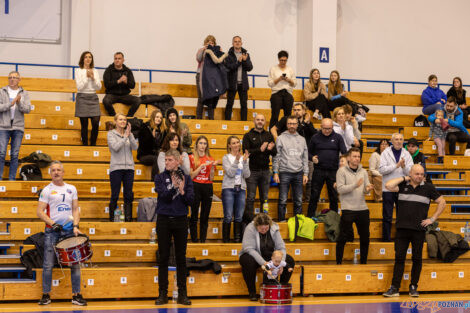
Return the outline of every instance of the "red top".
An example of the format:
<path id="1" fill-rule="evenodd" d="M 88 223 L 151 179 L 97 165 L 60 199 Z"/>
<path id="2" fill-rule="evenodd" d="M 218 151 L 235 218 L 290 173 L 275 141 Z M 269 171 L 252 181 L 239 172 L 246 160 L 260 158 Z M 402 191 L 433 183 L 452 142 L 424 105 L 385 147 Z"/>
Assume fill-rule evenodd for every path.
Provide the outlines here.
<path id="1" fill-rule="evenodd" d="M 212 166 L 213 165 L 209 165 L 204 168 L 202 168 L 197 176 L 193 178 L 193 182 L 204 184 L 211 184 L 212 182 L 210 179 L 210 174 Z M 199 160 L 199 165 L 208 162 L 215 161 L 212 157 L 208 157 L 206 154 L 204 157 L 200 157 Z M 195 165 L 194 155 L 192 153 L 190 156 L 189 154 L 190 166 L 193 171 L 199 166 Z M 214 167 L 214 172 L 216 169 L 216 167 Z"/>

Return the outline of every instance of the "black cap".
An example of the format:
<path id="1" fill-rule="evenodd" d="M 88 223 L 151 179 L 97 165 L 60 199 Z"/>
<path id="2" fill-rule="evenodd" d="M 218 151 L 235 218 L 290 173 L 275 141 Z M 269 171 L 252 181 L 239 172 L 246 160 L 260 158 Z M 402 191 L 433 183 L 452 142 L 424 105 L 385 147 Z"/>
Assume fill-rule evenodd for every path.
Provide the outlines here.
<path id="1" fill-rule="evenodd" d="M 413 138 L 410 138 L 408 141 L 407 145 L 414 145 L 418 147 L 419 147 L 419 143 L 418 143 L 417 139 Z"/>
<path id="2" fill-rule="evenodd" d="M 178 116 L 178 112 L 175 108 L 171 107 L 173 108 L 169 108 L 166 113 L 166 117 L 168 118 L 168 116 L 172 113 L 176 114 L 177 118 Z"/>

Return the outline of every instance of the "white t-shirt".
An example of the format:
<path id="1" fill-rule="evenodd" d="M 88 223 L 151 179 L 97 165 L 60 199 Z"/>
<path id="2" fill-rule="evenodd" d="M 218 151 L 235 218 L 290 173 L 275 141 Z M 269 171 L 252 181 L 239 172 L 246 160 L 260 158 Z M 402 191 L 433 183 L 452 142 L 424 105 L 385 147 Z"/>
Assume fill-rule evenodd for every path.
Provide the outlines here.
<path id="1" fill-rule="evenodd" d="M 40 196 L 39 201 L 47 204 L 46 213 L 54 222 L 63 226 L 64 226 L 72 221 L 70 217 L 72 216 L 72 206 L 73 200 L 78 199 L 77 191 L 74 185 L 66 184 L 66 183 L 62 186 L 58 186 L 51 183 L 42 190 Z M 47 227 L 51 227 L 48 224 Z"/>
<path id="2" fill-rule="evenodd" d="M 272 262 L 274 261 L 271 261 L 266 264 L 266 269 L 270 270 L 272 274 L 273 275 L 267 275 L 269 279 L 277 279 L 280 269 L 286 266 L 288 264 L 284 261 L 281 261 L 279 265 L 277 266 Z"/>
<path id="3" fill-rule="evenodd" d="M 16 96 L 17 96 L 20 90 L 19 88 L 15 90 L 12 89 L 8 86 L 7 88 L 9 96 L 10 104 Z M 10 107 L 11 120 L 15 119 L 14 118 L 14 116 L 17 105 L 15 104 L 14 106 Z"/>

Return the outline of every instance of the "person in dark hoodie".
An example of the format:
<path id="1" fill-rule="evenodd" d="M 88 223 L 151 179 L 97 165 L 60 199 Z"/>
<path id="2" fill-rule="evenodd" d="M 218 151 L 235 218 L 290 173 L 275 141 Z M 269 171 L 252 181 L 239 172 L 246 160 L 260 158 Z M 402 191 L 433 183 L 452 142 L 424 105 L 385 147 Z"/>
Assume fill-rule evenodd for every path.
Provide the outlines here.
<path id="1" fill-rule="evenodd" d="M 157 219 L 156 226 L 158 242 L 158 249 L 160 256 L 158 269 L 159 285 L 159 295 L 155 302 L 156 305 L 162 305 L 168 303 L 168 263 L 170 255 L 171 240 L 173 236 L 175 247 L 175 253 L 178 293 L 177 304 L 190 305 L 191 301 L 187 296 L 186 280 L 187 272 L 186 266 L 187 230 L 188 220 L 187 222 L 188 208 L 194 200 L 193 184 L 189 175 L 184 174 L 179 167 L 180 161 L 180 153 L 174 149 L 170 149 L 165 154 L 165 170 L 161 173 L 155 176 L 155 190 L 158 195 L 157 208 L 156 206 Z"/>
<path id="2" fill-rule="evenodd" d="M 110 116 L 115 116 L 116 114 L 113 105 L 115 103 L 122 103 L 131 106 L 128 112 L 127 116 L 132 117 L 138 109 L 140 104 L 140 100 L 138 97 L 130 95 L 131 89 L 135 89 L 135 81 L 131 69 L 124 65 L 124 56 L 122 52 L 116 52 L 114 55 L 114 62 L 108 66 L 104 73 L 103 79 L 106 91 L 106 95 L 103 99 L 103 105 Z"/>
<path id="3" fill-rule="evenodd" d="M 470 108 L 468 108 L 468 106 L 466 102 L 466 90 L 462 88 L 464 87 L 462 85 L 462 81 L 460 77 L 455 77 L 453 80 L 453 86 L 449 89 L 447 93 L 447 97 L 453 96 L 456 100 L 457 104 L 462 111 L 463 113 L 463 124 L 466 128 L 470 128 L 470 121 L 468 120 L 468 116 L 470 112 Z"/>
<path id="4" fill-rule="evenodd" d="M 412 157 L 414 165 L 415 164 L 420 164 L 424 169 L 426 173 L 425 156 L 419 149 L 419 145 L 418 141 L 414 138 L 410 138 L 406 146 L 406 150 L 409 152 Z"/>
<path id="5" fill-rule="evenodd" d="M 447 97 L 445 93 L 438 87 L 438 81 L 436 75 L 433 74 L 428 77 L 428 86 L 422 93 L 421 98 L 423 106 L 422 112 L 426 115 L 431 115 L 437 110 L 442 108 L 447 101 Z"/>
<path id="6" fill-rule="evenodd" d="M 466 143 L 466 149 L 465 154 L 470 153 L 468 150 L 470 149 L 470 136 L 467 130 L 463 124 L 463 114 L 461 109 L 457 107 L 456 99 L 451 96 L 447 101 L 445 105 L 444 112 L 444 118 L 441 122 L 439 118 L 439 123 L 446 125 L 447 133 L 446 139 L 449 143 L 449 155 L 454 155 L 456 148 L 456 142 L 461 142 Z M 436 116 L 437 115 L 433 114 L 428 118 L 431 123 L 438 123 L 438 120 L 436 120 Z"/>
<path id="7" fill-rule="evenodd" d="M 137 152 L 137 158 L 141 163 L 145 165 L 152 166 L 151 181 L 154 181 L 154 177 L 158 170 L 157 160 L 159 151 L 163 143 L 164 137 L 164 122 L 162 113 L 159 109 L 155 109 L 151 114 L 149 119 L 139 131 L 138 136 L 139 145 Z"/>
<path id="8" fill-rule="evenodd" d="M 232 114 L 232 110 L 236 93 L 238 92 L 240 103 L 240 116 L 242 121 L 247 121 L 247 93 L 249 86 L 247 72 L 251 71 L 253 67 L 250 57 L 246 49 L 242 48 L 242 40 L 240 36 L 235 36 L 232 40 L 233 45 L 229 50 L 227 58 L 225 60 L 225 64 L 229 71 L 227 72 L 228 80 L 228 84 L 227 101 L 225 109 L 225 120 L 231 120 Z"/>

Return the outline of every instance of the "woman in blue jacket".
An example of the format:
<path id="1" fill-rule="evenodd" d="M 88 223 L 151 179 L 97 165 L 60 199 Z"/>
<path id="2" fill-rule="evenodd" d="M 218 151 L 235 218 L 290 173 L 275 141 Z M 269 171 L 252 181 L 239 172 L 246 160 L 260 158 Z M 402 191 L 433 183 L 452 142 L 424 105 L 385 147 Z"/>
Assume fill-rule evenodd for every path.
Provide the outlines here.
<path id="1" fill-rule="evenodd" d="M 448 98 L 448 99 L 444 109 L 444 118 L 441 122 L 436 120 L 436 116 L 437 115 L 433 114 L 428 118 L 431 123 L 446 123 L 447 134 L 446 139 L 449 143 L 449 155 L 454 155 L 455 153 L 456 141 L 460 142 L 467 143 L 466 149 L 470 149 L 470 136 L 467 130 L 463 124 L 463 114 L 461 109 L 457 107 L 456 99 L 452 96 Z"/>
<path id="2" fill-rule="evenodd" d="M 442 109 L 447 100 L 447 96 L 443 91 L 438 88 L 438 84 L 437 75 L 431 74 L 428 78 L 428 86 L 422 93 L 421 99 L 423 106 L 422 112 L 426 115 L 430 115 L 434 113 L 437 109 Z"/>

